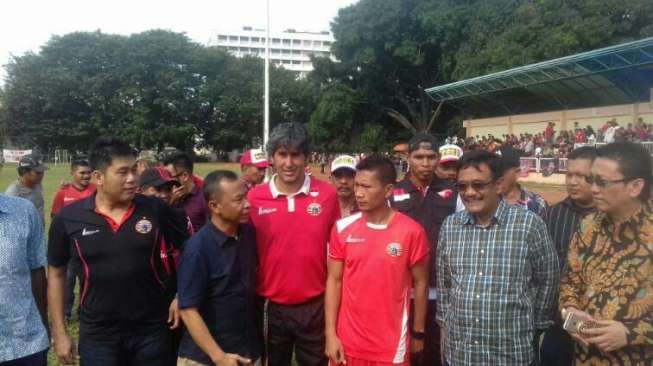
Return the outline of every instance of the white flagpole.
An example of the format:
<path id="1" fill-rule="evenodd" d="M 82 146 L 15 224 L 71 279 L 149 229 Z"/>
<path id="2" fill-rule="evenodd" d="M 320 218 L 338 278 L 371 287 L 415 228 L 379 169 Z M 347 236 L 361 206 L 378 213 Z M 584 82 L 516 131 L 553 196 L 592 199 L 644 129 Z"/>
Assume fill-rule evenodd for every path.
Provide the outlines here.
<path id="1" fill-rule="evenodd" d="M 266 39 L 265 56 L 264 95 L 264 119 L 263 136 L 264 150 L 266 147 L 268 142 L 269 136 L 269 76 L 270 50 L 270 0 L 266 0 L 266 12 L 267 20 L 266 33 L 267 31 Z"/>

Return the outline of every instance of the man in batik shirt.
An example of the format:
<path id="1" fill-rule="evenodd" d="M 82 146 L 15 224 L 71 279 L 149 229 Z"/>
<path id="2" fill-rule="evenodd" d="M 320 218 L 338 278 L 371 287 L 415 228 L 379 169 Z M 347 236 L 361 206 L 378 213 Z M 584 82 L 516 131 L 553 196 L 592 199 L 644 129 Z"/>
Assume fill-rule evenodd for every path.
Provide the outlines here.
<path id="1" fill-rule="evenodd" d="M 576 342 L 574 357 L 574 365 L 650 365 L 653 359 L 653 214 L 650 202 L 650 186 L 653 181 L 650 154 L 640 145 L 627 142 L 607 144 L 597 150 L 597 157 L 592 167 L 592 175 L 587 178 L 592 185 L 593 200 L 599 212 L 587 216 L 572 237 L 568 254 L 567 271 L 562 279 L 559 303 L 563 318 L 573 312 L 590 326 L 568 330 Z"/>

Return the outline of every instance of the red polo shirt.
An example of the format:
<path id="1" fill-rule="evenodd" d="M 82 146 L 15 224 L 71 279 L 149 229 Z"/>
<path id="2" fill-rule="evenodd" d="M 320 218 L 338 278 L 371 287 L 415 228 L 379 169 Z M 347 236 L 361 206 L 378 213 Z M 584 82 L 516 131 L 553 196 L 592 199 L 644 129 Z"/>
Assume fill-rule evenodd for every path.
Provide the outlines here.
<path id="1" fill-rule="evenodd" d="M 327 244 L 332 226 L 339 217 L 340 212 L 335 189 L 330 184 L 305 175 L 304 184 L 298 192 L 288 196 L 279 192 L 274 184 L 275 175 L 269 183 L 256 186 L 249 191 L 248 197 L 251 207 L 250 212 L 251 220 L 255 227 L 259 259 L 259 265 L 257 290 L 258 294 L 276 303 L 289 305 L 303 303 L 324 293 L 327 273 L 326 260 Z"/>
<path id="2" fill-rule="evenodd" d="M 95 184 L 89 184 L 85 189 L 80 191 L 72 184 L 66 184 L 60 188 L 57 192 L 53 201 L 51 212 L 51 216 L 57 215 L 62 208 L 76 201 L 83 199 L 92 195 L 95 191 Z"/>

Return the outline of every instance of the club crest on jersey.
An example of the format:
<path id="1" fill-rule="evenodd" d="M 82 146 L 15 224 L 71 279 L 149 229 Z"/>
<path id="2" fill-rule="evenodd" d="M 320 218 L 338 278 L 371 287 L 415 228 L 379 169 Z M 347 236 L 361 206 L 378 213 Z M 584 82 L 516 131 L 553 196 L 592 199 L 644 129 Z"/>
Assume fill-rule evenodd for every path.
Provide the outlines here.
<path id="1" fill-rule="evenodd" d="M 153 226 L 151 221 L 145 218 L 143 218 L 137 222 L 135 226 L 135 229 L 138 233 L 145 234 L 149 233 L 152 230 Z"/>
<path id="2" fill-rule="evenodd" d="M 308 213 L 313 216 L 317 216 L 321 214 L 322 208 L 320 204 L 316 202 L 315 202 L 308 205 L 307 210 Z"/>
<path id="3" fill-rule="evenodd" d="M 403 251 L 401 244 L 397 243 L 390 243 L 386 248 L 386 252 L 389 256 L 394 257 L 399 257 L 402 255 Z"/>

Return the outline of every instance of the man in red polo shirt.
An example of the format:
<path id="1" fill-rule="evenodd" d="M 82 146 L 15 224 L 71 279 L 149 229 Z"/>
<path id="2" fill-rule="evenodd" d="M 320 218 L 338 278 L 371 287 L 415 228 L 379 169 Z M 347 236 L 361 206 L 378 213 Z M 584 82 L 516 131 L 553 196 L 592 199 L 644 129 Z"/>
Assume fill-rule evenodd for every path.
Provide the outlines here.
<path id="1" fill-rule="evenodd" d="M 95 192 L 95 185 L 90 183 L 91 179 L 91 171 L 88 160 L 79 158 L 71 161 L 71 173 L 72 179 L 71 183 L 63 185 L 57 192 L 53 201 L 51 212 L 51 217 L 54 217 L 63 207 L 85 198 L 91 195 Z M 65 287 L 65 308 L 64 310 L 66 318 L 69 321 L 72 315 L 72 310 L 75 298 L 74 291 L 76 280 L 80 275 L 80 269 L 72 265 L 67 268 Z"/>
<path id="2" fill-rule="evenodd" d="M 332 231 L 329 247 L 328 275 L 325 304 L 326 310 L 326 352 L 333 364 L 343 364 L 347 366 L 409 365 L 409 338 L 411 355 L 418 360 L 424 347 L 427 302 L 429 245 L 426 233 L 420 224 L 388 206 L 396 176 L 394 165 L 389 159 L 378 156 L 370 156 L 358 164 L 355 182 L 355 196 L 361 212 L 339 220 Z M 414 286 L 414 312 L 411 325 L 409 319 L 411 291 Z"/>
<path id="3" fill-rule="evenodd" d="M 71 163 L 71 175 L 72 179 L 71 183 L 63 185 L 57 192 L 53 201 L 51 212 L 51 217 L 54 217 L 61 209 L 61 208 L 81 199 L 88 197 L 95 192 L 95 185 L 91 183 L 91 171 L 87 160 L 79 158 L 80 159 L 74 159 Z"/>
<path id="4" fill-rule="evenodd" d="M 290 366 L 293 352 L 300 366 L 324 366 L 327 362 L 324 352 L 324 295 L 326 280 L 326 249 L 330 230 L 340 214 L 335 189 L 329 184 L 306 175 L 305 170 L 309 149 L 306 131 L 301 124 L 285 123 L 276 127 L 271 134 L 267 149 L 276 173 L 267 184 L 258 185 L 249 191 L 248 198 L 251 206 L 250 213 L 256 232 L 259 261 L 257 294 L 265 299 L 263 308 L 264 312 L 267 359 L 270 366 Z"/>

